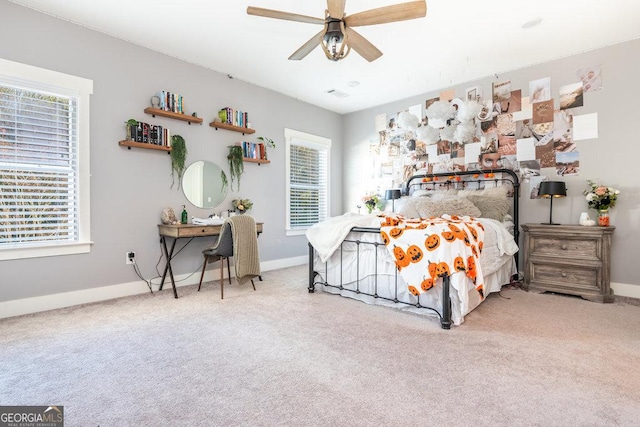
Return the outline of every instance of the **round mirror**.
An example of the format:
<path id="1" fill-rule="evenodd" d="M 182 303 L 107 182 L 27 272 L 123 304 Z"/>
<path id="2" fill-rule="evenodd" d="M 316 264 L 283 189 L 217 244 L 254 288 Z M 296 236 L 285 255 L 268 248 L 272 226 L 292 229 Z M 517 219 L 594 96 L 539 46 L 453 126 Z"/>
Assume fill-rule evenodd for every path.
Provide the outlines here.
<path id="1" fill-rule="evenodd" d="M 226 175 L 222 169 L 213 162 L 205 161 L 196 161 L 190 165 L 184 172 L 182 182 L 183 191 L 186 198 L 194 205 L 200 208 L 214 208 L 223 202 L 226 196 L 228 189 Z"/>

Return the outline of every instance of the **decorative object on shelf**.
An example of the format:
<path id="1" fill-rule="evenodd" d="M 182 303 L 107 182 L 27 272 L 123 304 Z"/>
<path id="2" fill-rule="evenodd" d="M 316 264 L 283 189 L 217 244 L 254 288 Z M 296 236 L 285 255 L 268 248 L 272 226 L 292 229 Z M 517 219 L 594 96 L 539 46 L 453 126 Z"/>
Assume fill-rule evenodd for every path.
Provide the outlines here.
<path id="1" fill-rule="evenodd" d="M 374 209 L 382 210 L 384 209 L 385 201 L 377 194 L 372 194 L 370 195 L 365 195 L 362 199 L 368 211 L 368 213 L 372 213 Z"/>
<path id="2" fill-rule="evenodd" d="M 395 212 L 395 199 L 399 199 L 401 196 L 401 190 L 399 189 L 388 189 L 390 190 L 386 190 L 385 197 L 386 200 L 391 200 L 392 202 L 392 212 Z"/>
<path id="3" fill-rule="evenodd" d="M 168 208 L 163 209 L 161 215 L 161 220 L 162 224 L 169 225 L 176 224 L 178 223 L 174 210 L 170 207 L 166 207 Z"/>
<path id="4" fill-rule="evenodd" d="M 171 189 L 175 183 L 175 177 L 177 174 L 178 182 L 178 188 L 180 190 L 182 178 L 185 168 L 185 164 L 187 153 L 186 141 L 184 139 L 181 135 L 173 135 L 171 138 L 171 149 L 170 156 L 171 154 L 172 182 Z"/>
<path id="5" fill-rule="evenodd" d="M 595 221 L 591 219 L 587 212 L 582 212 L 579 219 L 579 224 L 583 226 L 593 226 L 595 225 Z"/>
<path id="6" fill-rule="evenodd" d="M 238 145 L 229 146 L 229 152 L 227 156 L 230 171 L 230 175 L 231 183 L 230 188 L 233 189 L 233 182 L 237 180 L 237 184 L 236 190 L 239 190 L 240 186 L 240 180 L 241 176 L 244 171 L 244 167 L 243 154 L 242 146 Z"/>
<path id="7" fill-rule="evenodd" d="M 160 97 L 156 95 L 155 95 L 151 97 L 151 105 L 152 107 L 157 109 L 160 108 Z"/>
<path id="8" fill-rule="evenodd" d="M 587 181 L 589 188 L 583 191 L 589 207 L 598 211 L 598 225 L 606 227 L 610 225 L 609 209 L 614 207 L 617 201 L 617 198 L 620 193 L 620 191 L 614 188 L 603 185 L 600 185 L 591 180 Z"/>
<path id="9" fill-rule="evenodd" d="M 235 213 L 242 214 L 246 212 L 252 208 L 253 204 L 253 202 L 249 199 L 235 199 L 233 200 L 232 201 L 232 205 Z"/>
<path id="10" fill-rule="evenodd" d="M 193 117 L 197 118 L 198 117 L 197 112 L 194 112 L 190 115 Z"/>
<path id="11" fill-rule="evenodd" d="M 130 119 L 125 122 L 126 126 L 126 140 L 132 141 L 136 141 L 136 129 L 138 125 L 138 121 L 135 119 Z"/>
<path id="12" fill-rule="evenodd" d="M 542 224 L 553 225 L 560 225 L 552 221 L 552 212 L 553 198 L 566 197 L 566 186 L 564 182 L 558 181 L 544 181 L 540 183 L 538 194 L 540 198 L 550 198 L 550 207 L 549 222 Z"/>

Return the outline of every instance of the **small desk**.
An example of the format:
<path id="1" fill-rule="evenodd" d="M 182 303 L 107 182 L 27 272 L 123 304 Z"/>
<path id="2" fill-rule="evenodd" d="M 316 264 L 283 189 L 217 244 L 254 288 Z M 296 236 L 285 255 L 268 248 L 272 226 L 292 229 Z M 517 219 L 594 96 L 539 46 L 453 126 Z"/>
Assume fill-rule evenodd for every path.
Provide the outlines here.
<path id="1" fill-rule="evenodd" d="M 222 225 L 204 225 L 182 224 L 167 225 L 163 224 L 158 224 L 158 230 L 161 237 L 162 248 L 167 261 L 165 266 L 160 285 L 159 290 L 162 290 L 167 273 L 168 271 L 170 277 L 175 299 L 178 298 L 176 287 L 171 265 L 171 261 L 177 240 L 181 238 L 188 238 L 218 236 L 222 230 Z M 263 231 L 263 223 L 256 223 L 256 227 L 258 235 Z M 174 238 L 169 250 L 167 247 L 167 238 Z"/>

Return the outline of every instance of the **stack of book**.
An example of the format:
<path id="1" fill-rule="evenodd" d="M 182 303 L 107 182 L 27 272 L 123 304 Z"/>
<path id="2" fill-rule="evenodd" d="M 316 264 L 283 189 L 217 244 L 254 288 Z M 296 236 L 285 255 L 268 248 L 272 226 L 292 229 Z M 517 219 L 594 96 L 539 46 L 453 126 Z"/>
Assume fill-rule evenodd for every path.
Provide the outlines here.
<path id="1" fill-rule="evenodd" d="M 267 159 L 266 153 L 266 149 L 263 143 L 256 143 L 246 142 L 242 142 L 243 153 L 243 157 L 252 159 L 265 160 Z"/>
<path id="2" fill-rule="evenodd" d="M 176 113 L 184 114 L 184 104 L 183 97 L 178 94 L 166 91 L 161 91 L 157 95 L 160 100 L 160 104 L 159 108 L 165 111 L 168 111 Z"/>
<path id="3" fill-rule="evenodd" d="M 218 116 L 223 123 L 225 123 L 240 127 L 247 127 L 248 119 L 248 113 L 233 109 L 229 107 L 226 107 L 218 111 Z"/>
<path id="4" fill-rule="evenodd" d="M 153 125 L 142 122 L 138 122 L 137 125 L 129 124 L 127 126 L 127 139 L 131 141 L 163 146 L 169 147 L 171 146 L 170 133 L 169 129 L 159 125 Z"/>

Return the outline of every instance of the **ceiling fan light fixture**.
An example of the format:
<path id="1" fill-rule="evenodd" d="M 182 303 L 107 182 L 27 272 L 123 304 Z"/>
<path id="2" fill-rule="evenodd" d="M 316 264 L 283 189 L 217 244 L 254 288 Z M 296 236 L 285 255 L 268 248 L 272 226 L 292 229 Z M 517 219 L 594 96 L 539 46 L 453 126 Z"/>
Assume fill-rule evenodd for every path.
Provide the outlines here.
<path id="1" fill-rule="evenodd" d="M 347 56 L 351 49 L 347 42 L 347 38 L 344 29 L 344 21 L 331 18 L 327 18 L 325 25 L 326 31 L 322 39 L 321 44 L 323 50 L 328 59 L 335 61 L 343 59 Z"/>

